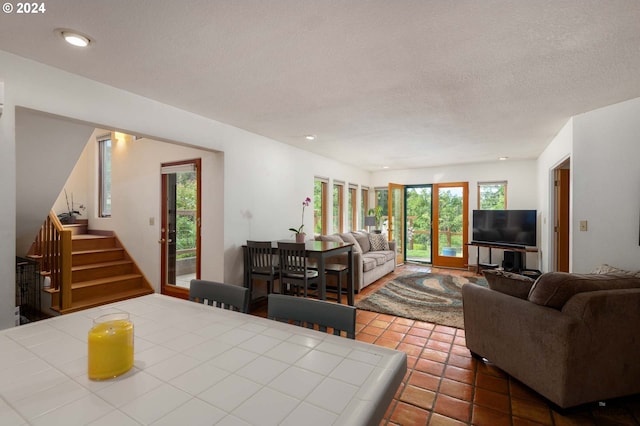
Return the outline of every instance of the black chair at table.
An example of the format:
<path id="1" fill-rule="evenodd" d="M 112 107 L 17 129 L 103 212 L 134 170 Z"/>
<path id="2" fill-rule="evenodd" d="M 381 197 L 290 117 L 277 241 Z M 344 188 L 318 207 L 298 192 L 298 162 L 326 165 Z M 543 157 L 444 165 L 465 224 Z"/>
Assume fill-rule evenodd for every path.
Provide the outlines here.
<path id="1" fill-rule="evenodd" d="M 278 294 L 272 294 L 268 296 L 268 318 L 284 322 L 292 322 L 296 325 L 318 330 L 324 332 L 328 332 L 328 328 L 333 329 L 333 334 L 340 336 L 343 331 L 349 339 L 355 339 L 356 317 L 356 308 L 351 306 L 342 305 L 320 300 L 302 298 Z"/>
<path id="2" fill-rule="evenodd" d="M 246 313 L 248 312 L 249 296 L 249 292 L 247 288 L 241 286 L 217 282 L 194 279 L 190 281 L 189 300 L 215 307 Z"/>
<path id="3" fill-rule="evenodd" d="M 249 268 L 248 275 L 249 300 L 252 301 L 253 287 L 254 280 L 261 280 L 266 282 L 267 286 L 267 294 L 272 293 L 276 278 L 279 279 L 280 273 L 279 269 L 274 260 L 272 245 L 271 241 L 247 241 L 248 265 Z"/>
<path id="4" fill-rule="evenodd" d="M 309 268 L 308 264 L 308 260 L 306 256 L 305 243 L 294 243 L 278 242 L 278 254 L 280 273 L 280 281 L 281 293 L 285 293 L 290 285 L 294 286 L 298 296 L 300 287 L 302 287 L 304 297 L 308 296 L 309 285 L 319 283 L 319 276 L 318 271 Z"/>
<path id="5" fill-rule="evenodd" d="M 347 278 L 348 276 L 349 270 L 348 266 L 343 264 L 337 263 L 329 263 L 325 265 L 325 271 L 324 271 L 327 276 L 334 276 L 336 279 L 336 289 L 335 287 L 336 300 L 338 303 L 342 303 L 343 277 Z M 313 262 L 309 267 L 314 270 L 318 270 L 318 266 L 316 262 Z M 327 286 L 325 291 L 328 293 L 333 293 L 334 291 L 333 287 Z M 346 289 L 347 295 L 351 292 L 351 286 L 348 285 Z"/>

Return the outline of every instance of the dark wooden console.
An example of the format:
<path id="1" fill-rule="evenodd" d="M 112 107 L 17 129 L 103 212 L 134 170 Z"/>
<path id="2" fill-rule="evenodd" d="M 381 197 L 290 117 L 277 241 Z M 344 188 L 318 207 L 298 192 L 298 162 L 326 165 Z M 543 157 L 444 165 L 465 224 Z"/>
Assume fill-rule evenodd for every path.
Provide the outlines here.
<path id="1" fill-rule="evenodd" d="M 468 246 L 477 246 L 477 264 L 476 273 L 480 274 L 483 269 L 494 269 L 499 267 L 499 265 L 492 263 L 491 259 L 492 255 L 491 250 L 496 249 L 506 250 L 525 254 L 522 258 L 522 269 L 526 271 L 526 253 L 534 252 L 538 252 L 538 248 L 504 244 L 498 244 L 475 242 L 467 243 Z M 480 263 L 480 247 L 489 248 L 489 263 Z"/>

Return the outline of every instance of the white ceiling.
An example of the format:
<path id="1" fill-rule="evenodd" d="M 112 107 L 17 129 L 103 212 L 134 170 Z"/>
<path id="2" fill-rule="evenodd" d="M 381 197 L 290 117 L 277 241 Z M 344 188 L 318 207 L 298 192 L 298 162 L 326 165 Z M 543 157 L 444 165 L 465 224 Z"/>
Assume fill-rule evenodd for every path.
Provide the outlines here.
<path id="1" fill-rule="evenodd" d="M 46 13 L 37 15 L 0 14 L 0 45 L 1 49 L 296 146 L 374 171 L 386 166 L 397 169 L 495 160 L 499 155 L 519 159 L 537 157 L 570 116 L 640 96 L 640 0 L 294 0 L 165 0 L 143 1 L 119 0 L 57 0 L 45 2 Z M 89 49 L 81 50 L 65 45 L 54 29 L 71 28 L 89 35 L 95 41 Z M 304 140 L 306 134 L 318 135 L 314 143 Z"/>

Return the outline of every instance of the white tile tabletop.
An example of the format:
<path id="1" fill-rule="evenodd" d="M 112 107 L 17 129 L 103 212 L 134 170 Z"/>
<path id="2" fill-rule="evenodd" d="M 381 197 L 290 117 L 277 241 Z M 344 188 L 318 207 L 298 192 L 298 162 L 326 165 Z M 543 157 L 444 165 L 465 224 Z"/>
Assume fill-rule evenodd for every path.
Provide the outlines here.
<path id="1" fill-rule="evenodd" d="M 3 426 L 42 425 L 240 425 L 377 425 L 382 418 L 406 371 L 406 353 L 245 314 L 241 314 L 157 294 L 153 294 L 1 331 L 0 336 L 0 422 Z M 87 336 L 94 318 L 113 311 L 127 311 L 134 323 L 135 349 L 133 369 L 118 378 L 102 381 L 90 381 L 87 376 Z"/>

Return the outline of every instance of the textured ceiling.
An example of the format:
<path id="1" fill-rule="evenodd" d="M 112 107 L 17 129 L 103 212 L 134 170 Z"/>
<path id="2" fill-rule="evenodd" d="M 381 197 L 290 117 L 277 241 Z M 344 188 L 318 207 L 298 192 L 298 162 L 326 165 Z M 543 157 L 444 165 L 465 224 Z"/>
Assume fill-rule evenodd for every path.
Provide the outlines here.
<path id="1" fill-rule="evenodd" d="M 57 0 L 46 2 L 46 13 L 37 15 L 0 14 L 0 50 L 4 50 L 296 146 L 367 169 L 419 167 L 495 160 L 499 155 L 517 159 L 537 157 L 570 116 L 640 96 L 640 0 L 510 0 L 419 0 L 268 0 L 165 0 L 143 1 L 119 0 Z M 87 34 L 95 40 L 90 49 L 82 50 L 65 45 L 53 30 L 68 27 Z M 317 134 L 316 142 L 305 141 L 305 134 Z"/>

